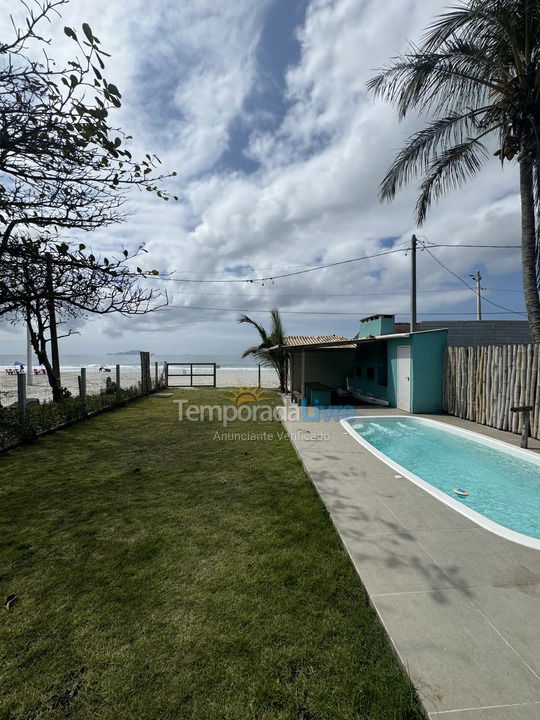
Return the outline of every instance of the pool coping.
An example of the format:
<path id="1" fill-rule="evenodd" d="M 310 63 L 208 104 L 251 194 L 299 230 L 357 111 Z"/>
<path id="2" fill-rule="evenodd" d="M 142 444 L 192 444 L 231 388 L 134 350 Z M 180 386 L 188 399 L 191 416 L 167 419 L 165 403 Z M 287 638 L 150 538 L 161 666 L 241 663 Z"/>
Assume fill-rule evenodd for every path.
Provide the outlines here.
<path id="1" fill-rule="evenodd" d="M 368 600 L 385 629 L 394 652 L 416 688 L 427 717 L 440 720 L 538 720 L 540 709 L 540 625 L 533 621 L 540 611 L 540 552 L 513 542 L 482 528 L 403 477 L 397 480 L 389 466 L 356 442 L 336 419 L 325 422 L 284 416 L 281 420 L 301 463 L 326 509 L 339 537 L 367 593 Z M 519 445 L 519 436 L 446 415 L 425 415 L 445 424 L 479 431 L 482 435 Z M 393 409 L 358 406 L 341 417 L 361 413 L 410 417 L 408 413 Z M 540 441 L 530 441 L 531 452 L 540 455 Z"/>
<path id="2" fill-rule="evenodd" d="M 349 423 L 350 420 L 359 419 L 364 420 L 402 417 L 388 414 L 380 415 L 356 415 L 341 419 L 340 423 L 349 434 L 359 443 L 366 448 L 377 458 L 438 500 L 469 519 L 481 527 L 511 542 L 536 550 L 540 550 L 540 540 L 506 527 L 494 521 L 480 513 L 456 500 L 387 456 L 358 434 Z M 515 447 L 504 441 L 489 437 L 480 433 L 468 430 L 417 415 L 412 414 L 407 417 L 413 418 L 427 425 L 441 428 L 445 431 L 465 437 L 471 436 L 479 442 L 487 446 L 499 449 L 515 457 L 522 457 L 540 466 L 540 457 L 535 453 L 529 450 Z"/>

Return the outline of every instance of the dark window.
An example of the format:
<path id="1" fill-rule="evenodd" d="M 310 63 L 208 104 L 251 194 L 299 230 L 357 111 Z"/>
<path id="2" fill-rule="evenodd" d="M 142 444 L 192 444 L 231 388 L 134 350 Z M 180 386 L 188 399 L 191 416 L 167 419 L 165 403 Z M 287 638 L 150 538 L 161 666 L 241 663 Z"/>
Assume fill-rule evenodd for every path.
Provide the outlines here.
<path id="1" fill-rule="evenodd" d="M 367 379 L 372 380 L 376 379 L 375 378 L 375 369 L 372 367 L 368 367 L 367 370 Z"/>

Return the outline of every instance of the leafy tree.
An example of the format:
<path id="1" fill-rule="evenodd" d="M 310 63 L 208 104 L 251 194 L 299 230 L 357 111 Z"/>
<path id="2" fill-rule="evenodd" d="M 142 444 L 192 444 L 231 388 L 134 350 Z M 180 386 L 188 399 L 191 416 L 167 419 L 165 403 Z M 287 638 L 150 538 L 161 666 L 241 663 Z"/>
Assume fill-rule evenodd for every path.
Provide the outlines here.
<path id="1" fill-rule="evenodd" d="M 141 248 L 131 255 L 125 250 L 120 258 L 92 258 L 92 262 L 80 251 L 78 261 L 75 254 L 57 254 L 54 259 L 49 254 L 43 255 L 41 242 L 27 238 L 18 241 L 16 261 L 6 251 L 0 260 L 0 296 L 3 300 L 0 314 L 8 315 L 13 323 L 24 322 L 27 326 L 34 351 L 39 361 L 45 368 L 52 391 L 54 401 L 63 400 L 63 392 L 59 373 L 54 360 L 54 338 L 56 334 L 56 321 L 60 325 L 76 318 L 99 314 L 119 313 L 125 315 L 135 315 L 146 314 L 166 304 L 167 298 L 159 291 L 142 288 L 139 283 L 140 275 L 130 270 L 130 263 L 145 249 Z M 70 330 L 58 337 L 66 337 L 74 333 Z"/>
<path id="2" fill-rule="evenodd" d="M 420 46 L 412 45 L 404 55 L 395 59 L 367 84 L 375 94 L 397 105 L 400 119 L 412 112 L 426 113 L 431 116 L 428 126 L 411 136 L 396 158 L 381 184 L 381 199 L 391 200 L 397 191 L 414 177 L 422 176 L 416 208 L 416 217 L 419 224 L 423 223 L 431 204 L 449 190 L 460 186 L 477 173 L 489 156 L 489 142 L 497 143 L 496 154 L 503 163 L 510 160 L 519 164 L 521 207 L 522 268 L 525 299 L 533 342 L 540 343 L 540 303 L 537 276 L 540 242 L 540 3 L 536 0 L 470 0 L 441 14 L 428 28 Z"/>
<path id="3" fill-rule="evenodd" d="M 110 114 L 121 105 L 121 92 L 105 78 L 105 60 L 108 56 L 88 24 L 83 23 L 80 31 L 65 26 L 66 42 L 74 44 L 74 58 L 59 67 L 48 54 L 49 43 L 39 28 L 59 16 L 59 11 L 69 0 L 19 0 L 26 19 L 19 24 L 12 20 L 12 36 L 0 43 L 0 315 L 28 325 L 34 350 L 46 368 L 55 401 L 62 398 L 58 369 L 49 357 L 55 334 L 55 315 L 61 320 L 87 314 L 118 312 L 125 314 L 148 312 L 160 305 L 160 294 L 139 287 L 138 278 L 149 272 L 140 267 L 132 270 L 130 261 L 144 251 L 141 247 L 131 256 L 127 250 L 118 251 L 119 259 L 96 258 L 83 243 L 68 242 L 58 234 L 64 230 L 90 231 L 123 221 L 129 213 L 126 209 L 127 191 L 133 187 L 155 193 L 166 202 L 170 196 L 160 188 L 165 175 L 156 175 L 159 159 L 149 154 L 141 161 L 135 161 L 125 144 L 131 137 L 111 124 Z"/>
<path id="4" fill-rule="evenodd" d="M 261 364 L 268 367 L 273 367 L 276 371 L 278 375 L 281 392 L 286 392 L 287 388 L 287 356 L 285 352 L 277 346 L 282 346 L 285 342 L 285 333 L 278 308 L 271 311 L 271 328 L 268 333 L 263 326 L 244 314 L 238 320 L 239 323 L 246 323 L 255 327 L 259 334 L 261 340 L 260 344 L 250 347 L 243 353 L 242 357 L 252 356 Z"/>
<path id="5" fill-rule="evenodd" d="M 0 256 L 20 228 L 25 232 L 36 228 L 43 239 L 48 229 L 71 228 L 88 231 L 121 221 L 126 217 L 126 190 L 133 186 L 153 192 L 167 201 L 170 197 L 159 188 L 164 175 L 153 176 L 160 159 L 149 154 L 141 161 L 134 161 L 124 142 L 130 138 L 110 123 L 110 112 L 121 106 L 121 94 L 116 85 L 107 81 L 104 75 L 106 53 L 87 23 L 83 23 L 80 32 L 65 26 L 66 41 L 74 43 L 75 55 L 64 67 L 58 67 L 47 53 L 49 42 L 39 33 L 39 27 L 59 14 L 59 9 L 69 0 L 34 0 L 29 4 L 21 0 L 21 6 L 27 9 L 26 21 L 18 27 L 14 22 L 13 36 L 0 43 Z"/>

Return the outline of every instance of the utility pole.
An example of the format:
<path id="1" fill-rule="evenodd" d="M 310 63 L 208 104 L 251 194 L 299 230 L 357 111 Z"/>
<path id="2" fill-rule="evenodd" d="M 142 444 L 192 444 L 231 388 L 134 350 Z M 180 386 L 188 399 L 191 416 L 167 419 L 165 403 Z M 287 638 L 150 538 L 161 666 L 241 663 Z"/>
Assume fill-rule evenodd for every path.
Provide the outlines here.
<path id="1" fill-rule="evenodd" d="M 54 293 L 52 269 L 52 260 L 50 254 L 46 253 L 46 282 L 48 301 L 48 308 L 50 331 L 51 353 L 52 368 L 57 381 L 57 386 L 59 390 L 61 386 L 60 368 L 58 344 L 57 327 L 54 298 Z"/>
<path id="2" fill-rule="evenodd" d="M 475 274 L 470 276 L 476 283 L 477 307 L 477 321 L 482 321 L 481 306 L 481 291 L 482 289 L 480 284 L 482 279 L 479 269 L 478 268 Z"/>
<path id="3" fill-rule="evenodd" d="M 416 331 L 417 327 L 417 293 L 416 270 L 416 260 L 417 240 L 416 235 L 413 234 L 411 240 L 411 311 L 410 332 Z"/>

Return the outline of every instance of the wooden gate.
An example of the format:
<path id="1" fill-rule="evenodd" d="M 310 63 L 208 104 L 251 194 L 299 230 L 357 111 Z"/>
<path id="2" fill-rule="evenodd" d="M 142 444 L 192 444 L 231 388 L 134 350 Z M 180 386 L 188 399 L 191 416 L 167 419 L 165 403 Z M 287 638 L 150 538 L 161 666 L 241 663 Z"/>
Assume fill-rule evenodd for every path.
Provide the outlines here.
<path id="1" fill-rule="evenodd" d="M 216 373 L 217 367 L 216 363 L 165 363 L 165 379 L 167 387 L 216 387 Z M 208 382 L 193 382 L 197 378 L 209 378 Z M 178 379 L 182 378 L 183 382 Z M 173 382 L 170 381 L 173 377 Z"/>

